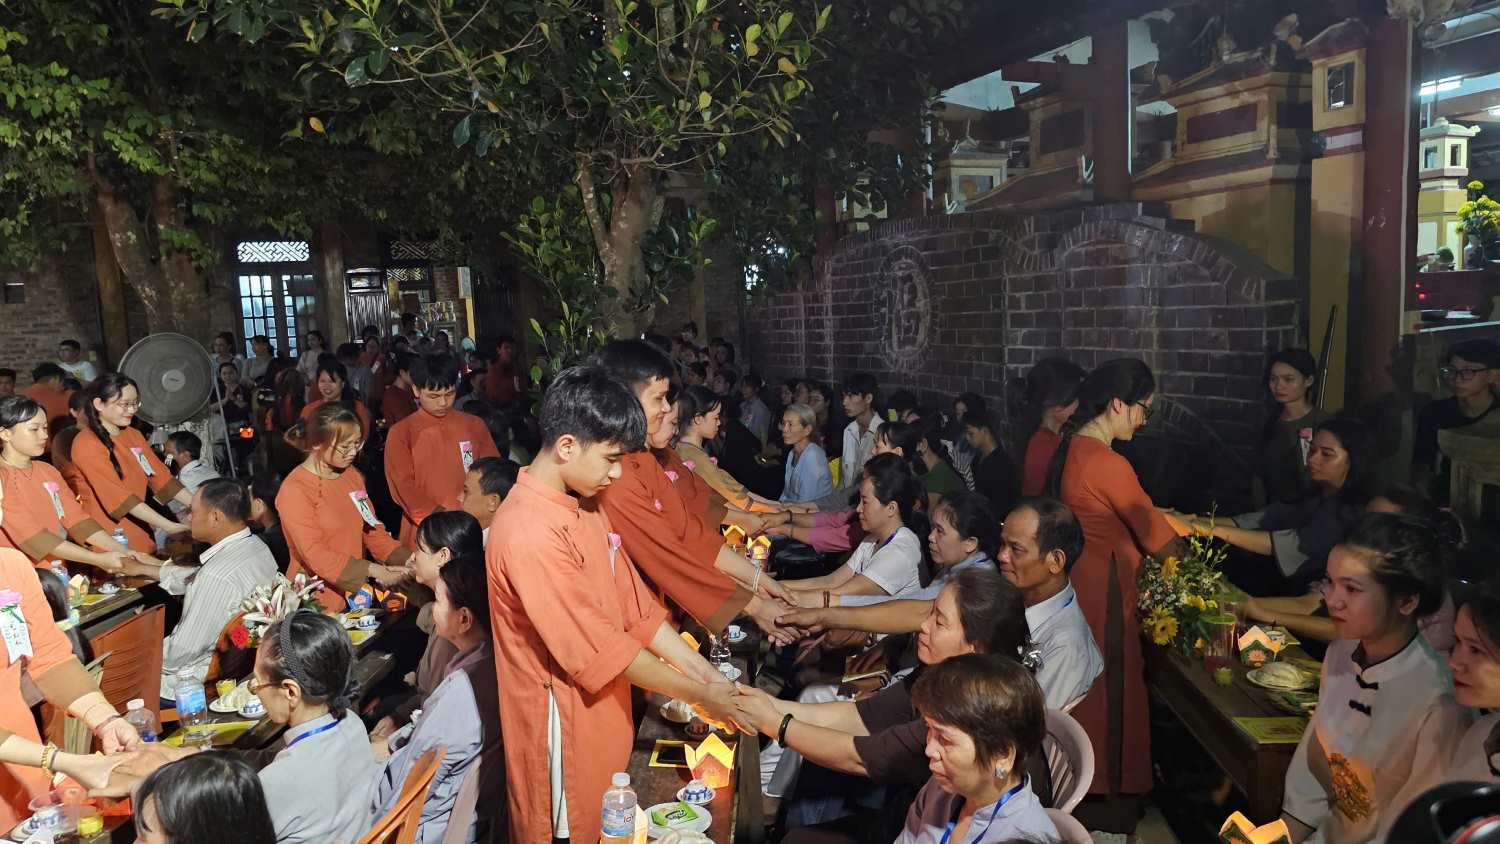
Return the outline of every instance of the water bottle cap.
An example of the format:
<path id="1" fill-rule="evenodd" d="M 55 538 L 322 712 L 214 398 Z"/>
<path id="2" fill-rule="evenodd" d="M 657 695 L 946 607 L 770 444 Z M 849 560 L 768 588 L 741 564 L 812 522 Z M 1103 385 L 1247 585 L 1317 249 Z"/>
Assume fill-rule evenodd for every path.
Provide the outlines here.
<path id="1" fill-rule="evenodd" d="M 620 788 L 628 787 L 631 781 L 630 774 L 623 772 L 618 772 L 613 775 L 611 780 L 613 787 Z"/>
<path id="2" fill-rule="evenodd" d="M 137 698 L 130 700 L 127 704 L 127 711 L 143 710 L 145 707 L 145 703 L 144 699 Z"/>

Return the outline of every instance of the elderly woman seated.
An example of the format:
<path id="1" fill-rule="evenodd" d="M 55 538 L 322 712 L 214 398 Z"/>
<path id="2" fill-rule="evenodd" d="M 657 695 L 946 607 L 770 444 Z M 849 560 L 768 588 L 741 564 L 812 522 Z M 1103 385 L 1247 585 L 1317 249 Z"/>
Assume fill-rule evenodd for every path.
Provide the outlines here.
<path id="1" fill-rule="evenodd" d="M 774 811 L 780 799 L 803 795 L 797 784 L 804 758 L 830 770 L 867 779 L 870 784 L 914 788 L 925 780 L 928 727 L 918 716 L 912 702 L 912 684 L 929 668 L 955 656 L 977 652 L 1019 657 L 1028 650 L 1029 633 L 1020 591 L 992 567 L 978 566 L 957 573 L 939 594 L 917 637 L 917 653 L 921 666 L 911 673 L 894 679 L 885 688 L 858 701 L 842 700 L 820 703 L 802 703 L 775 699 L 758 689 L 739 685 L 736 701 L 745 723 L 777 740 L 762 752 L 762 787 L 769 811 Z M 841 797 L 845 794 L 881 798 L 871 787 L 851 789 L 847 780 L 829 789 L 835 800 L 812 802 L 790 814 L 788 823 L 821 823 L 846 817 L 852 810 Z M 859 820 L 878 823 L 878 819 L 867 817 Z M 1050 786 L 1041 789 L 1050 796 Z"/>
<path id="2" fill-rule="evenodd" d="M 913 801 L 896 844 L 935 844 L 951 841 L 973 844 L 996 844 L 1013 841 L 1058 842 L 1058 831 L 1033 790 L 1023 762 L 1041 752 L 1045 729 L 1045 711 L 1040 688 L 1026 669 L 1010 658 L 991 654 L 969 654 L 952 658 L 934 667 L 915 683 L 911 698 L 927 729 L 926 759 L 932 775 Z"/>
<path id="3" fill-rule="evenodd" d="M 461 824 L 466 831 L 461 840 L 470 844 L 487 838 L 486 827 L 505 828 L 503 785 L 504 764 L 501 747 L 495 666 L 490 644 L 490 618 L 484 557 L 465 553 L 446 562 L 437 574 L 432 631 L 458 650 L 447 666 L 445 677 L 426 699 L 421 719 L 386 738 L 370 739 L 375 758 L 382 761 L 372 802 L 372 821 L 386 814 L 398 801 L 403 783 L 421 755 L 433 747 L 446 746 L 446 752 L 424 804 L 415 839 L 422 844 L 438 844 L 451 824 Z M 475 814 L 471 803 L 466 818 L 453 815 L 463 786 L 469 777 L 477 777 L 477 805 L 488 809 Z"/>

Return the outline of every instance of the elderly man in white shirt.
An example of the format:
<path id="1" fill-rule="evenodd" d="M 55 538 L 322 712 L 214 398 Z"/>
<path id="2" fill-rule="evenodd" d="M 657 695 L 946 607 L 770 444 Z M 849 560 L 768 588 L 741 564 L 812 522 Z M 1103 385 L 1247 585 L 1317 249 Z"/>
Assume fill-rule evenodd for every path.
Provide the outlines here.
<path id="1" fill-rule="evenodd" d="M 158 567 L 135 563 L 133 572 L 157 578 L 166 592 L 184 597 L 181 619 L 164 639 L 161 688 L 164 696 L 171 694 L 178 672 L 189 668 L 201 683 L 207 673 L 216 643 L 224 626 L 240 609 L 243 601 L 259 586 L 273 583 L 279 570 L 267 545 L 246 526 L 250 513 L 250 493 L 244 485 L 229 479 L 217 478 L 204 483 L 193 496 L 190 524 L 193 539 L 210 545 L 199 555 L 200 565 L 196 567 L 167 564 Z"/>
<path id="2" fill-rule="evenodd" d="M 1083 550 L 1084 537 L 1075 515 L 1066 505 L 1052 498 L 1030 498 L 1020 503 L 1004 520 L 998 562 L 1002 573 L 1022 591 L 1032 641 L 1040 653 L 1041 662 L 1035 676 L 1044 690 L 1048 708 L 1067 712 L 1088 693 L 1103 669 L 1103 658 L 1079 605 L 1068 574 Z"/>

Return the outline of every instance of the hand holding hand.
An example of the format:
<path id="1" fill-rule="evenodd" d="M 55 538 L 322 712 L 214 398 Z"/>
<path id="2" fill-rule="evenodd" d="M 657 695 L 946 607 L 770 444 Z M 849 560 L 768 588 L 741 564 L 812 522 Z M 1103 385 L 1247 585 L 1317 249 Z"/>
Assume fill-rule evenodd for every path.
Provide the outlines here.
<path id="1" fill-rule="evenodd" d="M 741 723 L 752 724 L 760 733 L 773 733 L 781 718 L 781 713 L 776 709 L 773 699 L 761 689 L 736 683 L 734 687 L 734 695 L 733 702 L 738 712 L 736 719 Z"/>
<path id="2" fill-rule="evenodd" d="M 115 771 L 132 758 L 132 754 L 123 754 L 112 756 L 58 753 L 54 761 L 55 769 L 74 779 L 94 796 L 122 796 L 128 793 L 138 776 L 128 773 L 116 776 Z"/>
<path id="3" fill-rule="evenodd" d="M 693 706 L 695 712 L 703 720 L 723 728 L 738 726 L 750 735 L 756 735 L 754 723 L 741 719 L 739 710 L 735 704 L 735 684 L 727 682 L 704 683 L 703 693 Z"/>
<path id="4" fill-rule="evenodd" d="M 766 576 L 761 578 L 758 593 L 759 597 L 772 601 L 778 601 L 790 608 L 795 608 L 799 606 L 798 598 L 794 592 L 773 578 Z"/>
<path id="5" fill-rule="evenodd" d="M 776 619 L 782 610 L 781 606 L 768 602 L 762 602 L 760 606 L 748 614 L 775 645 L 787 645 L 799 639 L 795 631 L 784 628 L 777 624 Z"/>
<path id="6" fill-rule="evenodd" d="M 122 573 L 131 574 L 137 573 L 131 570 L 134 558 L 123 552 L 104 551 L 99 553 L 97 567 L 107 572 L 114 574 Z"/>
<path id="7" fill-rule="evenodd" d="M 794 629 L 804 635 L 810 635 L 822 632 L 826 629 L 822 608 L 794 608 L 777 615 L 776 624 L 789 629 Z"/>
<path id="8" fill-rule="evenodd" d="M 407 577 L 409 570 L 403 567 L 392 567 L 376 564 L 372 564 L 369 569 L 370 575 L 380 586 L 387 587 L 394 585 Z"/>

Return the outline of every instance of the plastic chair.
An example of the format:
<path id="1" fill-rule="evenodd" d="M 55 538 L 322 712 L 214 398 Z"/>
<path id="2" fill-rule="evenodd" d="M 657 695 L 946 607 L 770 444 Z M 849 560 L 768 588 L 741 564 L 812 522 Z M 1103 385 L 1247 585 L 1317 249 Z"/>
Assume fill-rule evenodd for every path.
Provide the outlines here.
<path id="1" fill-rule="evenodd" d="M 370 831 L 359 840 L 360 844 L 414 844 L 422 809 L 438 769 L 446 753 L 446 747 L 438 746 L 423 753 L 405 779 L 398 800 L 388 813 L 380 819 Z"/>
<path id="2" fill-rule="evenodd" d="M 1077 820 L 1065 812 L 1051 808 L 1044 810 L 1058 829 L 1060 844 L 1092 844 L 1093 840 L 1086 828 Z"/>
<path id="3" fill-rule="evenodd" d="M 1094 752 L 1089 737 L 1079 723 L 1064 713 L 1049 708 L 1046 713 L 1047 735 L 1044 739 L 1044 750 L 1051 775 L 1055 807 L 1069 813 L 1085 796 L 1093 778 L 1095 767 Z"/>

